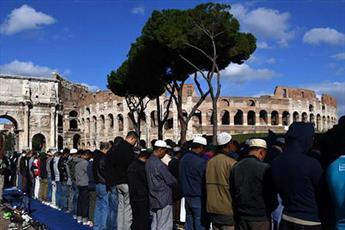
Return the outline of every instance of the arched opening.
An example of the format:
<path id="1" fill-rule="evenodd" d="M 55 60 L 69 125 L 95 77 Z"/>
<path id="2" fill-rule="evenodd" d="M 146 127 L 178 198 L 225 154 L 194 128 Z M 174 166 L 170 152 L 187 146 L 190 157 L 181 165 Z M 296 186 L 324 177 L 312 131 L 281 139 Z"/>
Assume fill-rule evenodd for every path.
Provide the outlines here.
<path id="1" fill-rule="evenodd" d="M 123 122 L 124 122 L 122 114 L 120 114 L 117 116 L 118 126 L 119 131 L 123 131 L 124 130 L 124 126 Z"/>
<path id="2" fill-rule="evenodd" d="M 73 119 L 69 121 L 70 123 L 70 131 L 76 131 L 78 128 L 78 124 L 76 119 Z"/>
<path id="3" fill-rule="evenodd" d="M 87 133 L 90 133 L 91 130 L 89 129 L 91 129 L 90 118 L 87 118 L 86 121 L 87 128 L 86 126 Z"/>
<path id="4" fill-rule="evenodd" d="M 81 136 L 79 134 L 75 134 L 73 137 L 73 148 L 74 148 L 78 149 L 80 144 L 80 140 Z"/>
<path id="5" fill-rule="evenodd" d="M 251 101 L 250 99 L 247 103 L 247 106 L 251 106 L 252 107 L 256 105 L 255 101 L 251 99 Z"/>
<path id="6" fill-rule="evenodd" d="M 288 111 L 284 111 L 282 115 L 282 123 L 285 127 L 286 126 L 290 125 L 290 113 Z"/>
<path id="7" fill-rule="evenodd" d="M 114 127 L 114 119 L 112 114 L 108 114 L 109 124 L 109 126 L 112 130 Z"/>
<path id="8" fill-rule="evenodd" d="M 19 136 L 17 131 L 18 127 L 18 123 L 17 122 L 14 118 L 7 115 L 3 115 L 1 116 L 0 117 L 0 133 L 1 137 L 0 144 L 0 150 L 3 148 L 4 151 L 18 151 L 19 149 Z"/>
<path id="9" fill-rule="evenodd" d="M 294 112 L 293 115 L 293 122 L 298 122 L 299 120 L 299 113 L 298 112 Z"/>
<path id="10" fill-rule="evenodd" d="M 237 110 L 237 111 L 234 117 L 234 124 L 237 125 L 243 125 L 243 112 L 241 110 Z"/>
<path id="11" fill-rule="evenodd" d="M 266 125 L 268 124 L 268 120 L 267 111 L 263 110 L 261 110 L 259 115 L 260 117 L 260 124 L 262 125 Z"/>
<path id="12" fill-rule="evenodd" d="M 207 119 L 207 123 L 210 125 L 213 125 L 213 110 L 209 110 L 206 115 Z"/>
<path id="13" fill-rule="evenodd" d="M 87 106 L 86 111 L 87 115 L 90 115 L 91 113 L 90 107 L 89 109 Z"/>
<path id="14" fill-rule="evenodd" d="M 46 140 L 45 139 L 44 135 L 40 133 L 36 134 L 35 134 L 32 139 L 32 149 L 35 151 L 45 151 Z"/>
<path id="15" fill-rule="evenodd" d="M 63 149 L 63 137 L 60 135 L 58 135 L 58 149 Z"/>
<path id="16" fill-rule="evenodd" d="M 279 115 L 277 111 L 272 111 L 271 116 L 271 125 L 278 125 L 279 123 Z"/>
<path id="17" fill-rule="evenodd" d="M 222 99 L 221 98 L 220 103 L 221 108 L 226 108 L 230 106 L 230 104 L 228 100 L 226 99 Z"/>
<path id="18" fill-rule="evenodd" d="M 256 116 L 254 111 L 249 111 L 247 115 L 247 124 L 250 125 L 255 125 L 256 123 Z"/>
<path id="19" fill-rule="evenodd" d="M 164 129 L 167 130 L 173 129 L 173 112 L 171 111 L 169 111 L 168 117 L 164 124 Z M 164 115 L 164 118 L 167 114 L 167 111 Z"/>
<path id="20" fill-rule="evenodd" d="M 100 124 L 101 122 L 100 126 L 101 125 L 100 129 L 103 130 L 105 129 L 105 119 L 104 115 L 101 115 L 100 118 Z"/>
<path id="21" fill-rule="evenodd" d="M 306 112 L 303 112 L 302 115 L 302 122 L 308 122 L 308 116 Z"/>
<path id="22" fill-rule="evenodd" d="M 313 124 L 315 127 L 315 115 L 314 114 L 310 114 L 310 117 L 309 122 Z"/>
<path id="23" fill-rule="evenodd" d="M 327 115 L 327 127 L 328 129 L 331 128 L 330 119 L 329 115 L 328 117 Z"/>
<path id="24" fill-rule="evenodd" d="M 57 123 L 58 128 L 58 132 L 61 133 L 63 132 L 63 116 L 60 114 L 58 114 L 58 125 Z"/>
<path id="25" fill-rule="evenodd" d="M 323 130 L 326 130 L 326 118 L 324 115 L 322 118 L 322 124 Z"/>
<path id="26" fill-rule="evenodd" d="M 225 110 L 221 112 L 221 124 L 224 125 L 229 125 L 230 123 L 230 115 L 228 111 Z"/>
<path id="27" fill-rule="evenodd" d="M 69 114 L 69 117 L 73 117 L 73 118 L 78 116 L 78 113 L 76 111 L 72 110 Z"/>
<path id="28" fill-rule="evenodd" d="M 321 119 L 321 115 L 319 114 L 317 114 L 316 128 L 318 131 L 322 131 L 321 126 L 321 121 L 322 123 Z"/>
<path id="29" fill-rule="evenodd" d="M 158 125 L 158 115 L 157 111 L 153 111 L 150 113 L 151 123 L 151 127 L 157 127 Z"/>
<path id="30" fill-rule="evenodd" d="M 97 120 L 96 116 L 93 116 L 93 120 L 92 118 L 93 122 L 93 135 L 96 135 L 97 133 Z"/>
<path id="31" fill-rule="evenodd" d="M 314 107 L 311 103 L 309 106 L 309 112 L 314 112 Z"/>

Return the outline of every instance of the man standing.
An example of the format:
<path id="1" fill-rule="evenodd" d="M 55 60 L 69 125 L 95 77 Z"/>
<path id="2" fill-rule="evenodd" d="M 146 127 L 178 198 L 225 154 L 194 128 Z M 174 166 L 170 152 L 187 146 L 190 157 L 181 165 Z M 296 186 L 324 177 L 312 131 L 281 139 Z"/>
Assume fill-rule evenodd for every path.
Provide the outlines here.
<path id="1" fill-rule="evenodd" d="M 117 228 L 122 230 L 129 229 L 131 225 L 132 219 L 132 213 L 130 203 L 129 193 L 128 186 L 128 180 L 127 173 L 128 167 L 135 158 L 135 154 L 133 148 L 138 140 L 138 135 L 133 131 L 129 131 L 124 141 L 122 141 L 112 149 L 111 153 L 107 157 L 107 172 L 108 176 L 107 183 L 111 190 L 113 190 L 116 184 L 116 188 L 118 197 L 117 223 Z M 110 203 L 110 209 L 112 209 L 111 205 Z"/>
<path id="2" fill-rule="evenodd" d="M 172 204 L 173 200 L 172 195 L 172 188 L 177 182 L 173 175 L 170 172 L 168 168 L 161 160 L 167 152 L 167 146 L 166 142 L 161 140 L 157 140 L 154 145 L 153 152 L 150 157 L 147 161 L 145 167 L 148 182 L 149 192 L 150 208 L 152 212 L 153 217 L 151 227 L 152 230 L 165 230 L 173 228 L 173 214 L 172 216 L 173 209 Z"/>
<path id="3" fill-rule="evenodd" d="M 230 191 L 232 199 L 235 216 L 235 230 L 271 230 L 270 219 L 270 215 L 271 213 L 277 205 L 277 196 L 272 185 L 272 182 L 269 164 L 262 162 L 265 158 L 266 154 L 267 145 L 265 140 L 254 138 L 248 142 L 249 151 L 248 155 L 244 156 L 242 160 L 235 164 L 235 165 L 231 171 L 230 178 Z"/>
<path id="4" fill-rule="evenodd" d="M 204 183 L 207 160 L 203 156 L 206 150 L 207 142 L 206 138 L 200 137 L 194 137 L 191 147 L 191 151 L 187 152 L 180 161 L 179 174 L 181 186 L 182 196 L 185 197 L 186 220 L 185 229 L 188 230 L 197 230 L 208 229 L 208 228 L 204 214 L 205 214 L 204 206 L 205 192 L 205 185 Z"/>
<path id="5" fill-rule="evenodd" d="M 233 227 L 234 223 L 232 205 L 231 201 L 230 192 L 229 182 L 230 172 L 233 166 L 236 162 L 233 158 L 229 157 L 229 153 L 232 149 L 232 136 L 225 132 L 224 132 L 217 135 L 217 154 L 212 158 L 208 161 L 206 169 L 206 181 L 207 199 L 207 203 L 206 207 L 210 217 L 213 227 L 213 229 L 230 230 L 234 229 Z"/>
<path id="6" fill-rule="evenodd" d="M 47 200 L 48 187 L 47 174 L 47 156 L 45 153 L 41 153 L 40 158 L 40 181 L 41 183 L 39 193 L 39 199 L 44 202 L 48 201 Z"/>
<path id="7" fill-rule="evenodd" d="M 146 230 L 150 229 L 150 222 L 149 218 L 150 212 L 149 202 L 148 187 L 145 169 L 145 163 L 151 154 L 146 150 L 140 152 L 137 159 L 134 160 L 130 165 L 128 169 L 128 182 L 130 198 L 131 208 L 132 208 L 133 220 L 131 227 L 131 230 Z"/>
<path id="8" fill-rule="evenodd" d="M 318 199 L 323 183 L 323 170 L 319 161 L 307 155 L 313 145 L 314 133 L 314 128 L 312 123 L 294 122 L 289 128 L 286 134 L 286 146 L 283 153 L 278 156 L 272 163 L 272 173 L 274 184 L 281 198 L 284 207 L 282 219 L 279 230 L 298 229 L 310 229 L 317 230 L 322 229 L 320 217 L 320 203 Z"/>
<path id="9" fill-rule="evenodd" d="M 94 225 L 93 230 L 103 230 L 107 229 L 107 218 L 109 202 L 109 198 L 106 186 L 106 182 L 105 178 L 106 174 L 105 168 L 106 162 L 106 155 L 110 148 L 110 142 L 102 142 L 100 145 L 100 151 L 96 150 L 94 153 L 93 172 L 94 178 L 96 185 L 96 194 L 97 194 L 95 211 L 94 218 Z"/>

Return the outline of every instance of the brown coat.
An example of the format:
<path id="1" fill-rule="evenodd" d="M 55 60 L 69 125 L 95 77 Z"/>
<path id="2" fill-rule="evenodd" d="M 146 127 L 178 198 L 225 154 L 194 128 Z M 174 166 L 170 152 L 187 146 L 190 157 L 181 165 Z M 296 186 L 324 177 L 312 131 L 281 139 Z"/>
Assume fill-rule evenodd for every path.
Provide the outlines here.
<path id="1" fill-rule="evenodd" d="M 207 211 L 208 213 L 224 215 L 233 216 L 232 201 L 230 195 L 229 182 L 230 172 L 232 168 L 237 161 L 222 153 L 218 154 L 208 161 L 206 171 L 206 179 L 207 201 Z"/>

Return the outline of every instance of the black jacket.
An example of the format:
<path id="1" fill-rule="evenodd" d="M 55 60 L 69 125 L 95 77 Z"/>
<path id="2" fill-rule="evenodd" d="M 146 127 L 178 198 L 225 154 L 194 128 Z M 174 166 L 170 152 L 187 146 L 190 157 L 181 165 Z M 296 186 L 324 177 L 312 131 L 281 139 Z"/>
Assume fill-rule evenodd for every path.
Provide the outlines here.
<path id="1" fill-rule="evenodd" d="M 128 168 L 128 181 L 130 200 L 131 202 L 146 201 L 148 202 L 149 199 L 148 194 L 148 187 L 145 169 L 145 162 L 142 161 L 138 159 L 135 159 L 130 165 Z"/>
<path id="2" fill-rule="evenodd" d="M 96 184 L 98 183 L 105 184 L 106 182 L 106 172 L 105 168 L 106 162 L 106 155 L 101 152 L 102 151 L 97 150 L 94 152 L 94 156 L 93 167 L 92 166 L 94 180 Z"/>
<path id="3" fill-rule="evenodd" d="M 324 185 L 323 170 L 320 163 L 315 159 L 307 155 L 308 154 L 313 143 L 314 131 L 314 126 L 310 123 L 295 122 L 290 126 L 288 131 L 286 134 L 286 145 L 284 151 L 272 162 L 272 174 L 275 185 L 281 197 L 284 208 L 283 214 L 304 220 L 318 222 L 321 220 L 319 215 L 321 200 L 318 199 L 322 197 L 320 192 Z"/>
<path id="4" fill-rule="evenodd" d="M 60 181 L 62 182 L 66 182 L 68 180 L 67 163 L 68 159 L 65 157 L 60 157 L 58 164 L 58 168 L 60 176 Z"/>
<path id="5" fill-rule="evenodd" d="M 277 193 L 276 193 L 272 182 L 272 178 L 270 169 L 270 165 L 261 161 L 254 156 L 247 155 L 242 160 L 235 164 L 231 171 L 230 178 L 230 191 L 233 204 L 234 212 L 237 217 L 251 221 L 260 221 L 269 220 L 271 212 L 277 207 Z"/>
<path id="6" fill-rule="evenodd" d="M 41 157 L 40 162 L 40 177 L 43 179 L 47 179 L 47 170 L 46 166 L 47 162 L 47 157 Z"/>
<path id="7" fill-rule="evenodd" d="M 106 157 L 106 170 L 107 174 L 106 181 L 108 186 L 112 186 L 122 184 L 128 184 L 127 172 L 128 168 L 128 167 L 135 158 L 135 154 L 133 150 L 133 146 L 126 141 L 123 141 L 120 143 L 112 149 L 109 152 Z"/>

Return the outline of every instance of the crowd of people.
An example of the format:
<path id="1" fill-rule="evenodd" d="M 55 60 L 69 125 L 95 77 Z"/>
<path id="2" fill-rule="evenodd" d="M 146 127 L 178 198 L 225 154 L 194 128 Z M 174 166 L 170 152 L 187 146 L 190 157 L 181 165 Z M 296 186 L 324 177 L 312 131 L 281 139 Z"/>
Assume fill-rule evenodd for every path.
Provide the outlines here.
<path id="1" fill-rule="evenodd" d="M 217 229 L 222 230 L 298 230 L 345 229 L 345 117 L 341 117 L 338 124 L 322 135 L 315 135 L 313 124 L 298 122 L 292 124 L 285 135 L 276 135 L 271 133 L 265 138 L 251 138 L 242 143 L 235 141 L 230 133 L 222 132 L 217 135 L 217 145 L 212 145 L 205 136 L 198 136 L 181 145 L 170 140 L 153 140 L 149 146 L 131 130 L 126 137 L 116 137 L 112 142 L 102 142 L 98 151 L 70 149 L 51 149 L 46 153 L 31 151 L 24 151 L 19 155 L 14 154 L 1 161 L 1 172 L 5 177 L 5 184 L 15 186 L 26 194 L 64 212 L 71 213 L 78 223 L 91 226 L 95 229 L 143 229 L 164 230 L 175 229 L 181 220 L 181 205 L 185 212 L 184 229 L 189 230 Z"/>

